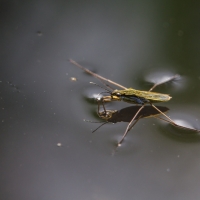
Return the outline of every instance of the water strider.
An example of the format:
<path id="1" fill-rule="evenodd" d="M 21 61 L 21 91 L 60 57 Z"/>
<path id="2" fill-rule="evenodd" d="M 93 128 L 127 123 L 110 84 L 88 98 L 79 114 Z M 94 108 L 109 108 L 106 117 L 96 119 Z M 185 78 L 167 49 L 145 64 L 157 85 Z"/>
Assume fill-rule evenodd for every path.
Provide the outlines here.
<path id="1" fill-rule="evenodd" d="M 132 118 L 127 127 L 123 135 L 122 139 L 118 142 L 118 146 L 121 146 L 121 144 L 128 132 L 133 126 L 136 123 L 132 124 L 137 117 L 141 111 L 147 105 L 145 104 L 149 104 L 156 110 L 166 118 L 167 119 L 161 119 L 168 122 L 174 126 L 182 128 L 186 128 L 188 127 L 181 126 L 176 123 L 169 117 L 157 107 L 152 103 L 166 102 L 169 101 L 172 97 L 167 94 L 158 93 L 154 92 L 150 92 L 157 87 L 157 86 L 162 84 L 176 79 L 180 77 L 179 75 L 175 75 L 164 81 L 153 85 L 153 87 L 148 91 L 144 91 L 136 90 L 132 88 L 127 88 L 111 80 L 105 78 L 95 73 L 94 73 L 87 69 L 82 66 L 73 60 L 71 58 L 69 61 L 86 72 L 92 75 L 100 80 L 108 87 L 109 86 L 102 81 L 105 81 L 121 88 L 123 89 L 121 90 L 115 90 L 111 91 L 107 89 L 104 89 L 111 95 L 101 97 L 99 101 L 101 102 L 104 109 L 105 118 L 108 113 L 105 108 L 104 104 L 105 102 L 118 101 L 124 101 L 128 103 L 137 104 L 141 105 L 137 112 L 135 114 Z M 200 132 L 200 130 L 194 129 L 190 129 L 193 131 Z"/>

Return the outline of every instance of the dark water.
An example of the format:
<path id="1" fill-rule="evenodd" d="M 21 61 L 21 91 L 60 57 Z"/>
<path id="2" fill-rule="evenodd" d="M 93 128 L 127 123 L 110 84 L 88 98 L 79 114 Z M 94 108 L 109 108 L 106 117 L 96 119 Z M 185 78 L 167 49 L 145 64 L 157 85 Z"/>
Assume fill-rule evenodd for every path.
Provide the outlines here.
<path id="1" fill-rule="evenodd" d="M 200 50 L 199 45 L 200 37 L 199 22 L 200 16 L 199 11 L 200 5 L 191 2 L 173 1 L 160 2 L 154 1 L 104 1 L 98 2 L 60 1 L 38 1 L 23 3 L 17 0 L 15 3 L 1 2 L 1 8 L 0 36 L 1 40 L 0 54 L 1 58 L 0 89 L 1 121 L 0 132 L 0 177 L 1 187 L 0 198 L 8 200 L 15 199 L 53 199 L 96 199 L 198 199 L 200 195 L 199 189 L 200 179 L 200 135 L 177 128 L 153 118 L 140 120 L 128 135 L 120 148 L 113 154 L 116 144 L 120 139 L 128 123 L 107 124 L 95 132 L 91 133 L 99 124 L 83 122 L 83 118 L 94 121 L 99 120 L 96 113 L 97 106 L 92 97 L 103 90 L 90 84 L 91 81 L 101 84 L 95 79 L 69 63 L 67 59 L 72 58 L 84 66 L 101 75 L 125 86 L 143 90 L 147 90 L 153 85 L 148 81 L 160 81 L 165 75 L 180 74 L 182 79 L 158 87 L 155 91 L 169 94 L 173 97 L 168 103 L 160 104 L 169 108 L 168 115 L 174 119 L 181 119 L 200 129 L 200 109 L 199 105 L 200 97 Z M 119 109 L 129 106 L 125 103 L 115 102 L 107 105 L 107 109 Z M 78 80 L 74 81 L 70 77 L 74 77 Z"/>

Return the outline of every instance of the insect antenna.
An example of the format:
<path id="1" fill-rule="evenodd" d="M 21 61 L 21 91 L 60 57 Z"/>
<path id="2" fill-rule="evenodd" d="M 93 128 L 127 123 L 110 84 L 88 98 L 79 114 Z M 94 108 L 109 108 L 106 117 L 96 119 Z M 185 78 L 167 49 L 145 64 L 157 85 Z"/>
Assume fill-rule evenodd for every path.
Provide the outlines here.
<path id="1" fill-rule="evenodd" d="M 112 94 L 109 92 L 100 92 L 98 95 L 105 93 L 107 93 Z"/>
<path id="2" fill-rule="evenodd" d="M 111 94 L 113 92 L 109 90 L 108 89 L 101 86 L 96 83 L 92 82 L 89 83 L 92 84 L 96 85 L 101 88 L 105 90 L 109 93 Z"/>
<path id="3" fill-rule="evenodd" d="M 101 80 L 102 83 L 108 88 L 112 90 L 114 90 L 112 87 L 105 82 Z"/>

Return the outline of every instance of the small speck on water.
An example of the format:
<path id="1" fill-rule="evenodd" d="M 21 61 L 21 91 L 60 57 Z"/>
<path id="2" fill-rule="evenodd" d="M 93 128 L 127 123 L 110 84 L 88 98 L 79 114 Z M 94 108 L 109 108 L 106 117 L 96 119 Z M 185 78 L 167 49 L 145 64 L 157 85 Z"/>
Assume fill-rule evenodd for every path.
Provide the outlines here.
<path id="1" fill-rule="evenodd" d="M 61 143 L 57 143 L 57 147 L 61 147 L 63 145 Z"/>
<path id="2" fill-rule="evenodd" d="M 44 34 L 40 31 L 37 31 L 37 36 L 42 36 Z"/>
<path id="3" fill-rule="evenodd" d="M 76 81 L 78 80 L 74 77 L 71 77 L 70 80 L 72 81 Z"/>
<path id="4" fill-rule="evenodd" d="M 166 168 L 168 169 L 165 171 L 170 172 L 170 168 Z"/>

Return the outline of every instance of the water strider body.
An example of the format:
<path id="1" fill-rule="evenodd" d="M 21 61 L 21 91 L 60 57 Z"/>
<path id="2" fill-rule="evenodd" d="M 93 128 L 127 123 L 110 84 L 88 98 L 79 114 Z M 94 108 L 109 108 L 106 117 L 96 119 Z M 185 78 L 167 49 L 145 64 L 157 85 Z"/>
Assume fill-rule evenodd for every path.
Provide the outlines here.
<path id="1" fill-rule="evenodd" d="M 129 89 L 121 90 L 114 90 L 111 94 L 110 96 L 106 96 L 102 97 L 102 101 L 106 102 L 115 101 L 123 101 L 128 103 L 144 105 L 146 103 L 153 103 L 164 102 L 169 101 L 172 97 L 167 94 L 158 93 L 154 92 L 144 91 L 136 90 L 132 88 L 127 88 Z"/>

